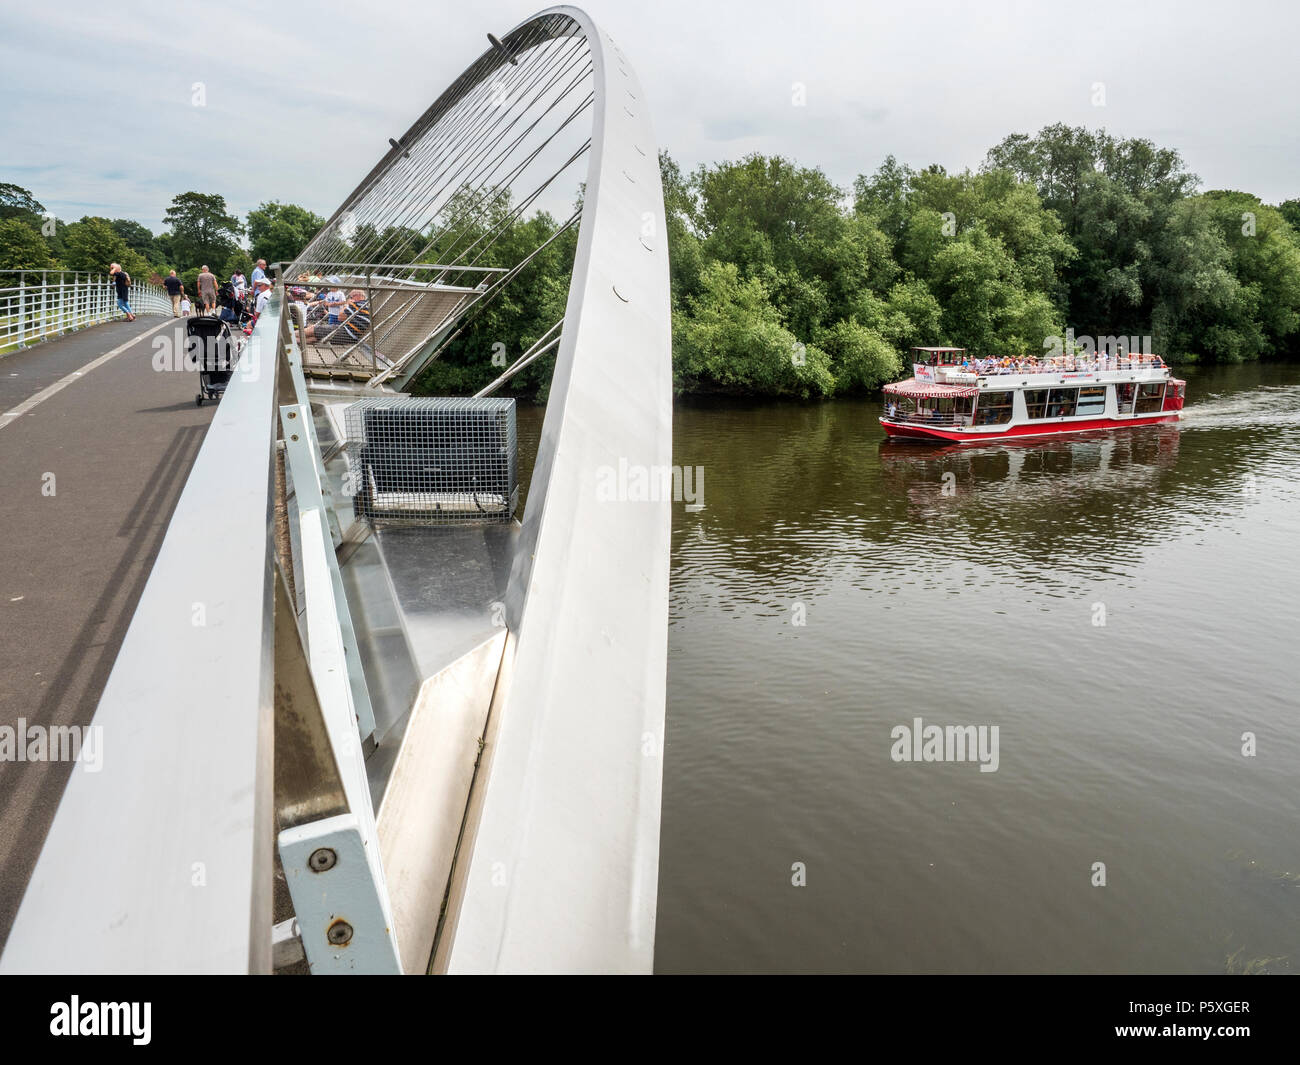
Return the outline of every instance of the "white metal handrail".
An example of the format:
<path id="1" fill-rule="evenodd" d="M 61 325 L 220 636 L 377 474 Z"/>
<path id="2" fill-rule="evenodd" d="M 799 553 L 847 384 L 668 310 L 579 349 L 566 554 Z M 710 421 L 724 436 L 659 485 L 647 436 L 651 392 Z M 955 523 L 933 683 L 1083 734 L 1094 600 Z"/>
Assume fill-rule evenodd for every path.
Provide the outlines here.
<path id="1" fill-rule="evenodd" d="M 256 324 L 191 470 L 93 717 L 109 752 L 99 773 L 72 772 L 0 961 L 0 973 L 227 973 L 269 971 L 271 962 L 273 649 L 271 500 L 280 305 L 274 300 Z M 178 609 L 205 603 L 204 623 L 177 623 Z M 220 544 L 221 569 L 215 576 L 208 548 Z M 79 871 L 94 869 L 93 890 Z"/>
<path id="2" fill-rule="evenodd" d="M 0 270 L 0 354 L 22 349 L 50 338 L 111 320 L 119 314 L 113 282 L 107 274 L 59 270 Z M 135 314 L 166 314 L 171 312 L 171 301 L 163 288 L 133 279 L 129 298 Z"/>
<path id="3" fill-rule="evenodd" d="M 970 421 L 970 415 L 957 416 L 947 413 L 933 414 L 897 409 L 893 410 L 887 405 L 884 410 L 885 417 L 894 422 L 921 424 L 937 426 L 968 425 Z"/>
<path id="4" fill-rule="evenodd" d="M 992 360 L 974 360 L 966 366 L 959 364 L 940 364 L 933 368 L 946 375 L 967 374 L 974 377 L 1127 371 L 1164 370 L 1169 368 L 1160 356 L 1133 355 L 1129 356 L 1064 357 L 1043 361 L 1018 361 L 1006 366 Z"/>

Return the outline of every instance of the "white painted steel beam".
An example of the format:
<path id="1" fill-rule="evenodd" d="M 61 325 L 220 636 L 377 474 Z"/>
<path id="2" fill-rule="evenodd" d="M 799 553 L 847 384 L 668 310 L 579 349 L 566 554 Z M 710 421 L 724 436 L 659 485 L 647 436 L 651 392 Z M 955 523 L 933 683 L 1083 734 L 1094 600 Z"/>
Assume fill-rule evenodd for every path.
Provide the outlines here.
<path id="1" fill-rule="evenodd" d="M 662 768 L 670 527 L 669 502 L 601 502 L 595 489 L 602 467 L 616 469 L 621 461 L 653 471 L 671 466 L 671 335 L 666 228 L 656 145 L 640 84 L 619 48 L 579 10 L 560 6 L 536 16 L 566 14 L 588 38 L 594 65 L 594 124 L 583 214 L 563 332 L 507 602 L 511 638 L 489 726 L 489 737 L 455 878 L 436 966 L 450 972 L 577 971 L 649 972 L 653 963 Z"/>
<path id="2" fill-rule="evenodd" d="M 271 963 L 273 646 L 271 518 L 278 301 L 260 319 L 207 432 L 92 720 L 102 730 L 103 756 L 101 772 L 73 771 L 11 931 L 0 965 L 3 973 L 233 973 L 269 971 Z"/>

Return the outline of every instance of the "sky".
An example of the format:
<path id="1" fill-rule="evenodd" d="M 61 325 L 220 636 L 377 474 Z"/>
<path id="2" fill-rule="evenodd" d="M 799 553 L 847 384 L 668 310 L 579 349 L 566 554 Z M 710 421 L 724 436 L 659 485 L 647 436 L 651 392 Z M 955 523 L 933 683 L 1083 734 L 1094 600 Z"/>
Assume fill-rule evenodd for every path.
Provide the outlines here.
<path id="1" fill-rule="evenodd" d="M 1300 6 L 1285 0 L 1240 0 L 1231 4 L 1093 0 L 1085 4 L 992 0 L 969 3 L 796 0 L 588 0 L 581 6 L 617 41 L 642 82 L 659 142 L 685 169 L 762 151 L 820 168 L 845 188 L 891 154 L 911 166 L 978 167 L 989 148 L 1011 132 L 1031 133 L 1054 122 L 1095 127 L 1177 149 L 1205 187 L 1250 191 L 1271 203 L 1300 196 L 1300 99 L 1293 50 L 1300 33 Z M 392 2 L 235 5 L 139 0 L 129 5 L 62 0 L 56 4 L 8 5 L 0 18 L 0 86 L 6 103 L 0 180 L 28 188 L 47 209 L 70 222 L 86 214 L 137 219 L 158 232 L 170 198 L 183 191 L 219 192 L 240 217 L 265 200 L 293 201 L 328 217 L 388 147 L 487 46 L 486 32 L 501 34 L 536 11 L 536 0 Z"/>

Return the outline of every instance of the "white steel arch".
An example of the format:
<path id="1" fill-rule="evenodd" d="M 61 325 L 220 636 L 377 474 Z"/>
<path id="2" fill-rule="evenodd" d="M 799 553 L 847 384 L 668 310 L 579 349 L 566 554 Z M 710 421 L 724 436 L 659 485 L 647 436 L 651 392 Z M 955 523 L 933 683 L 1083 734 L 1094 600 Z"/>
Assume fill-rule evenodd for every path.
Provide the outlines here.
<path id="1" fill-rule="evenodd" d="M 579 9 L 557 6 L 527 20 L 501 39 L 508 45 L 522 31 L 585 36 L 593 69 L 592 131 L 576 255 L 543 432 L 506 597 L 507 638 L 432 968 L 436 971 L 650 971 L 653 959 L 663 741 L 671 501 L 608 498 L 599 490 L 611 472 L 634 470 L 654 481 L 671 467 L 671 352 L 667 237 L 656 146 L 639 82 L 619 47 Z M 106 735 L 103 771 L 72 774 L 0 963 L 2 972 L 264 972 L 270 965 L 273 709 L 280 697 L 275 634 L 276 547 L 272 534 L 277 411 L 301 384 L 299 356 L 278 296 L 262 320 L 205 439 L 92 722 Z M 493 50 L 441 97 L 444 102 L 510 60 Z M 404 136 L 341 210 L 405 156 Z M 214 588 L 211 558 L 194 544 L 220 544 L 227 572 Z M 206 630 L 186 624 L 192 603 L 208 602 Z"/>
<path id="2" fill-rule="evenodd" d="M 586 197 L 564 326 L 537 460 L 525 518 L 507 605 L 511 634 L 489 728 L 490 784 L 467 825 L 468 859 L 459 861 L 439 963 L 449 971 L 649 971 L 653 962 L 664 717 L 671 500 L 602 500 L 597 481 L 609 471 L 638 468 L 650 475 L 671 467 L 671 329 L 667 237 L 657 149 L 641 86 L 620 47 L 582 12 L 568 6 L 549 11 L 568 15 L 587 35 L 595 67 L 596 102 Z"/>

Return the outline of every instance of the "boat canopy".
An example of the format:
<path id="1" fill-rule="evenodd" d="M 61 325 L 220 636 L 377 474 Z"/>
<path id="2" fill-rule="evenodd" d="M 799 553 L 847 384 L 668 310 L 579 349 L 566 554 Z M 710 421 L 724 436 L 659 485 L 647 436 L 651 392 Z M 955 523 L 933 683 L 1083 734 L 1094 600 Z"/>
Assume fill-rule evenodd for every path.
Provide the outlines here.
<path id="1" fill-rule="evenodd" d="M 885 385 L 882 391 L 888 394 L 912 398 L 950 398 L 969 397 L 977 395 L 980 390 L 975 386 L 952 385 L 920 381 L 913 379 Z"/>
<path id="2" fill-rule="evenodd" d="M 932 365 L 953 364 L 966 354 L 966 349 L 962 348 L 942 347 L 912 347 L 910 351 L 912 362 L 921 364 Z"/>

